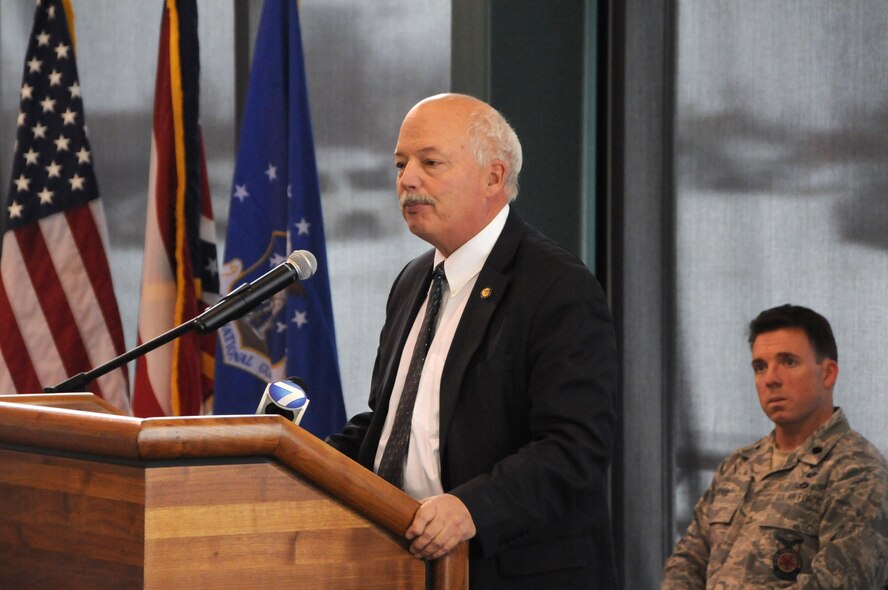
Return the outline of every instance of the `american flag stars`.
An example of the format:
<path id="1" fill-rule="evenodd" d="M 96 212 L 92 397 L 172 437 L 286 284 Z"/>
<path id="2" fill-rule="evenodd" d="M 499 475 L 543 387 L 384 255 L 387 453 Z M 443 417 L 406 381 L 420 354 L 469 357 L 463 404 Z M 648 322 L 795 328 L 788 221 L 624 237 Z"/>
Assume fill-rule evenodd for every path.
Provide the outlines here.
<path id="1" fill-rule="evenodd" d="M 8 210 L 10 219 L 20 218 L 21 216 L 22 206 L 15 201 L 11 201 L 13 202 L 8 206 Z"/>
<path id="2" fill-rule="evenodd" d="M 218 275 L 218 262 L 216 257 L 209 257 L 206 264 L 205 268 L 208 273 L 213 276 Z"/>
<path id="3" fill-rule="evenodd" d="M 60 42 L 55 49 L 56 56 L 59 60 L 63 59 L 67 59 L 70 46 L 65 45 Z"/>
<path id="4" fill-rule="evenodd" d="M 47 178 L 57 178 L 61 176 L 61 166 L 54 161 L 51 164 L 45 167 L 47 171 Z"/>
<path id="5" fill-rule="evenodd" d="M 68 180 L 71 186 L 72 191 L 80 191 L 84 190 L 84 183 L 86 179 L 82 177 L 75 173 L 73 177 Z"/>
<path id="6" fill-rule="evenodd" d="M 18 178 L 14 180 L 18 192 L 25 192 L 29 190 L 30 179 L 25 177 L 23 173 Z"/>
<path id="7" fill-rule="evenodd" d="M 11 191 L 15 198 L 7 208 L 11 229 L 97 198 L 98 192 L 93 171 L 90 150 L 84 124 L 80 88 L 70 40 L 58 26 L 54 4 L 43 7 L 47 19 L 45 28 L 33 36 L 25 58 L 24 77 L 20 93 L 20 108 L 17 120 L 16 153 L 14 158 Z"/>
<path id="8" fill-rule="evenodd" d="M 47 126 L 38 123 L 31 128 L 33 133 L 34 139 L 46 139 L 46 134 Z"/>

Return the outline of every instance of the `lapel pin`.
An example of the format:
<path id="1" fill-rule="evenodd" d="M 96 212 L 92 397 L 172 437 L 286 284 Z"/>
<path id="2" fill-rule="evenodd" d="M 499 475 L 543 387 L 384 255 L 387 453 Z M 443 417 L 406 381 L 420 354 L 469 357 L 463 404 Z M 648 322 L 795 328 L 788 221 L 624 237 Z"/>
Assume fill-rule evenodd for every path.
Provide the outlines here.
<path id="1" fill-rule="evenodd" d="M 492 293 L 491 289 L 488 287 L 484 287 L 480 292 L 480 296 L 482 299 L 486 299 L 490 297 Z"/>

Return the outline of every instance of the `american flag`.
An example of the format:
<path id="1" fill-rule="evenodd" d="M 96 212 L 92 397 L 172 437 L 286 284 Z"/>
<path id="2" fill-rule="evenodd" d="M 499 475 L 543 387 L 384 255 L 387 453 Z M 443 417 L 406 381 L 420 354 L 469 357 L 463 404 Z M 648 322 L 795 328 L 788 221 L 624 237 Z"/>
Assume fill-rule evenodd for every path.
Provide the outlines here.
<path id="1" fill-rule="evenodd" d="M 10 189 L 7 195 L 0 274 L 0 392 L 32 393 L 95 367 L 124 352 L 123 332 L 107 259 L 107 232 L 95 176 L 76 64 L 72 30 L 62 0 L 44 0 L 38 3 L 25 61 Z M 123 366 L 92 382 L 88 388 L 122 410 L 130 411 L 127 369 Z"/>
<path id="2" fill-rule="evenodd" d="M 199 49 L 197 31 L 197 8 L 195 0 L 167 0 L 163 9 L 159 44 L 150 161 L 148 207 L 139 322 L 139 343 L 143 343 L 193 318 L 218 300 L 219 285 L 213 217 L 201 135 L 198 120 Z M 201 335 L 192 331 L 137 360 L 132 407 L 137 417 L 204 414 L 204 403 L 212 395 L 215 334 Z"/>

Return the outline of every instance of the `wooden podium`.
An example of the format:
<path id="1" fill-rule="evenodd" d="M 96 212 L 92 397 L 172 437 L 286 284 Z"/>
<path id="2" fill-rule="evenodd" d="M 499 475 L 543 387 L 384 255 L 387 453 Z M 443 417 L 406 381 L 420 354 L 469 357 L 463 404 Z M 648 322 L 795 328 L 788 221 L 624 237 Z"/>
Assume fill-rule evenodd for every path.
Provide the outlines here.
<path id="1" fill-rule="evenodd" d="M 201 589 L 208 588 L 426 589 L 426 564 L 410 556 L 404 536 L 419 503 L 280 416 L 185 417 L 140 419 L 124 416 L 91 394 L 0 395 L 0 588 L 104 588 Z M 468 588 L 467 543 L 454 551 L 429 565 L 429 586 L 437 590 Z"/>

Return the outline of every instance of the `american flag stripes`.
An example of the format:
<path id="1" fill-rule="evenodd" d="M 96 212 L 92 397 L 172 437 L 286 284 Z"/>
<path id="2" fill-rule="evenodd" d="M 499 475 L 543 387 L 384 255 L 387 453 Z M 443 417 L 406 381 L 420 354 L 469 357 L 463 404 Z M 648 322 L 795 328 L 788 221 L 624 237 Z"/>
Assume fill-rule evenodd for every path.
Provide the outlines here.
<path id="1" fill-rule="evenodd" d="M 199 49 L 197 31 L 197 8 L 194 0 L 167 0 L 163 10 L 157 69 L 149 178 L 149 196 L 139 322 L 139 344 L 143 343 L 194 317 L 219 299 L 214 224 L 200 130 L 198 124 Z M 214 363 L 214 334 L 200 335 L 192 331 L 137 360 L 133 399 L 134 414 L 139 417 L 201 414 L 204 402 L 212 395 Z"/>
<path id="2" fill-rule="evenodd" d="M 60 0 L 45 0 L 38 2 L 25 62 L 11 182 L 6 198 L 6 220 L 0 268 L 0 393 L 34 393 L 106 362 L 124 351 L 123 332 L 106 255 L 108 241 L 104 216 L 94 172 L 76 64 L 69 4 Z M 127 371 L 124 366 L 90 383 L 89 389 L 128 413 L 130 405 Z"/>

